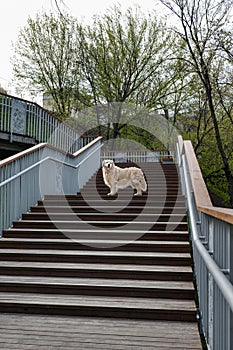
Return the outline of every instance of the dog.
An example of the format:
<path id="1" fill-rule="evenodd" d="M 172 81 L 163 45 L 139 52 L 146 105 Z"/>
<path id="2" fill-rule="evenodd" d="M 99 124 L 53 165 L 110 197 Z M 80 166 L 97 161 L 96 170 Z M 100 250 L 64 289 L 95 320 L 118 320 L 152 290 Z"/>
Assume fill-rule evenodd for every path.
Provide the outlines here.
<path id="1" fill-rule="evenodd" d="M 141 196 L 143 192 L 147 192 L 147 184 L 143 173 L 141 169 L 136 167 L 132 167 L 122 168 L 116 166 L 113 160 L 103 160 L 102 165 L 102 170 L 104 183 L 110 188 L 110 193 L 109 191 L 108 196 L 112 196 L 116 195 L 119 189 L 124 189 L 130 186 L 138 191 L 133 196 Z"/>

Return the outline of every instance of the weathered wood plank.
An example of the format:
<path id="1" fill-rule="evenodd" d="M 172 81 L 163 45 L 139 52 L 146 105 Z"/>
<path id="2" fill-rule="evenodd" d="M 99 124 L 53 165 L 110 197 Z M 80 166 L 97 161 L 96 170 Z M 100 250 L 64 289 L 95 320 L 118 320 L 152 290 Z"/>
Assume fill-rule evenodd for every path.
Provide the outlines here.
<path id="1" fill-rule="evenodd" d="M 194 290 L 193 282 L 161 281 L 147 281 L 141 280 L 134 281 L 126 279 L 124 281 L 115 279 L 107 279 L 85 278 L 66 278 L 58 277 L 60 278 L 52 277 L 37 277 L 17 276 L 17 281 L 14 276 L 8 276 L 0 275 L 0 283 L 20 283 L 37 284 L 35 285 L 44 284 L 50 285 L 57 284 L 69 286 L 94 286 L 100 286 L 128 288 L 132 287 L 143 288 L 167 288 L 167 289 L 171 288 L 179 290 L 186 289 Z"/>
<path id="2" fill-rule="evenodd" d="M 0 310 L 3 312 L 22 312 L 42 314 L 63 315 L 108 317 L 138 319 L 161 320 L 186 321 L 194 322 L 196 318 L 196 308 L 194 300 L 175 299 L 124 297 L 87 295 L 83 296 L 76 295 L 60 294 L 25 293 L 2 293 L 0 295 Z"/>
<path id="3" fill-rule="evenodd" d="M 17 304 L 22 303 L 26 303 L 34 305 L 35 303 L 42 304 L 46 301 L 47 305 L 54 305 L 54 304 L 62 306 L 65 305 L 74 306 L 78 305 L 83 306 L 90 306 L 97 307 L 101 306 L 110 307 L 118 307 L 124 305 L 131 309 L 138 307 L 145 310 L 161 309 L 166 310 L 179 310 L 179 308 L 188 311 L 195 311 L 196 309 L 195 302 L 191 300 L 165 299 L 141 298 L 127 297 L 113 297 L 87 296 L 83 297 L 78 295 L 54 295 L 46 294 L 24 293 L 6 293 L 2 292 L 0 295 L 0 304 L 8 302 Z"/>
<path id="4" fill-rule="evenodd" d="M 90 264 L 92 263 L 85 264 L 63 263 L 59 263 L 59 264 L 51 262 L 45 262 L 47 263 L 39 262 L 32 262 L 16 261 L 18 262 L 10 261 L 0 261 L 0 267 L 8 266 L 17 267 L 17 266 L 22 267 L 36 267 L 40 268 L 47 267 L 61 269 L 59 268 L 75 269 L 79 268 L 88 269 L 111 269 L 114 271 L 125 270 L 130 271 L 134 274 L 134 271 L 141 271 L 143 272 L 148 271 L 155 272 L 159 271 L 164 272 L 162 271 L 183 272 L 191 272 L 192 270 L 190 266 L 170 266 L 164 265 L 166 266 L 158 265 L 135 265 L 125 264 L 120 265 L 108 264 Z"/>
<path id="5" fill-rule="evenodd" d="M 10 276 L 0 275 L 0 292 L 13 292 L 42 293 L 67 294 L 68 295 L 89 295 L 108 296 L 150 298 L 167 298 L 192 300 L 194 297 L 194 288 L 192 282 L 164 281 L 159 281 L 131 280 L 127 279 L 123 280 L 119 279 L 83 278 L 72 278 L 32 276 L 17 276 L 17 281 L 15 276 Z"/>
<path id="6" fill-rule="evenodd" d="M 109 320 L 101 318 L 90 318 L 66 317 L 7 314 L 3 314 L 1 320 L 0 331 L 2 335 L 0 341 L 0 346 L 5 350 L 10 350 L 19 349 L 23 350 L 30 349 L 38 350 L 47 349 L 94 349 L 137 350 L 141 349 L 150 350 L 155 349 L 168 350 L 172 349 L 187 350 L 201 350 L 201 346 L 197 331 L 197 323 L 148 321 L 126 320 Z"/>

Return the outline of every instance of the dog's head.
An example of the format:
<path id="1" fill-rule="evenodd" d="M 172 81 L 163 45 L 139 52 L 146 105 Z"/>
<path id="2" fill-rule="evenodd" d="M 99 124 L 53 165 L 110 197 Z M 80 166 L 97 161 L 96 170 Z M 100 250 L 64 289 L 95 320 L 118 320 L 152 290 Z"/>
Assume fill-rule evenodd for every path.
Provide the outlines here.
<path id="1" fill-rule="evenodd" d="M 102 167 L 106 169 L 107 171 L 111 170 L 114 166 L 114 161 L 112 160 L 103 160 L 102 165 Z"/>

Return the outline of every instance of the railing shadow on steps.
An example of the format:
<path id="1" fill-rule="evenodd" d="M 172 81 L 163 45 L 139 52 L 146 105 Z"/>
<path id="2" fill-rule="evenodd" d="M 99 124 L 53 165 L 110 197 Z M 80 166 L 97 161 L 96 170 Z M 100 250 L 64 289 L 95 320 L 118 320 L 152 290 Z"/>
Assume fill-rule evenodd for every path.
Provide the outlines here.
<path id="1" fill-rule="evenodd" d="M 34 146 L 27 150 L 19 153 L 0 162 L 0 237 L 3 229 L 9 228 L 13 221 L 20 219 L 22 213 L 26 211 L 39 200 L 43 198 L 45 194 L 59 194 L 63 195 L 77 193 L 100 166 L 100 150 L 102 146 L 102 138 L 100 136 L 72 154 L 63 151 L 49 144 L 44 143 Z"/>
<path id="2" fill-rule="evenodd" d="M 199 301 L 200 321 L 207 345 L 210 350 L 233 350 L 233 209 L 219 208 L 213 206 L 201 173 L 192 145 L 190 141 L 183 141 L 182 137 L 178 135 L 177 152 L 177 156 L 183 193 L 186 198 L 190 227 L 193 251 L 194 267 Z"/>

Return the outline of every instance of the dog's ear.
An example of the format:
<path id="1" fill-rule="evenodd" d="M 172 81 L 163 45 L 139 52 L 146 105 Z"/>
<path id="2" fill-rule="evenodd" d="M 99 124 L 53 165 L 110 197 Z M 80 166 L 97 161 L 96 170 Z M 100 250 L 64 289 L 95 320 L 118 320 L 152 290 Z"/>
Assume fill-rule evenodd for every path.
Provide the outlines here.
<path id="1" fill-rule="evenodd" d="M 102 161 L 102 166 L 104 166 L 105 160 Z"/>

